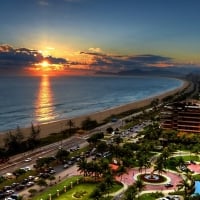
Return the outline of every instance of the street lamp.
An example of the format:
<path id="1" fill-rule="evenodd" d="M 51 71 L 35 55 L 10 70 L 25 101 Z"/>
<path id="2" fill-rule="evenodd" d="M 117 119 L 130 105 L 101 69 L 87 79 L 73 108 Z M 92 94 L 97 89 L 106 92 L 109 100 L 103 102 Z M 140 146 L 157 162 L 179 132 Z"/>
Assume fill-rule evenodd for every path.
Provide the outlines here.
<path id="1" fill-rule="evenodd" d="M 57 196 L 59 196 L 59 190 L 57 190 Z"/>

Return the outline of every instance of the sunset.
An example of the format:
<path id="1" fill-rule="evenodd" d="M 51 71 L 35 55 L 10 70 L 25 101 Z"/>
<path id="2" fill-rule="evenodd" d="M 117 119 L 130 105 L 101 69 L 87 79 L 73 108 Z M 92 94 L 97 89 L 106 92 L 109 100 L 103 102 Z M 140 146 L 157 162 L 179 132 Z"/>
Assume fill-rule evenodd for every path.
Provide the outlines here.
<path id="1" fill-rule="evenodd" d="M 198 54 L 200 51 L 199 42 L 199 4 L 198 0 L 187 1 L 183 2 L 179 0 L 174 1 L 170 0 L 164 3 L 158 0 L 154 0 L 150 2 L 146 0 L 136 1 L 115 1 L 67 0 L 61 0 L 57 1 L 51 0 L 20 1 L 3 0 L 0 9 L 1 32 L 0 49 L 0 66 L 1 74 L 8 74 L 13 72 L 21 74 L 29 74 L 28 68 L 39 70 L 59 72 L 64 75 L 75 74 L 81 75 L 111 72 L 115 73 L 124 70 L 140 69 L 144 67 L 163 67 L 171 69 L 180 67 L 189 69 L 194 68 L 199 68 L 200 64 L 200 60 Z M 44 64 L 40 65 L 45 59 L 50 65 Z M 7 62 L 9 58 L 9 67 Z M 10 65 L 14 65 L 11 69 Z"/>
<path id="2" fill-rule="evenodd" d="M 200 200 L 200 0 L 0 0 L 0 168 L 0 200 Z"/>

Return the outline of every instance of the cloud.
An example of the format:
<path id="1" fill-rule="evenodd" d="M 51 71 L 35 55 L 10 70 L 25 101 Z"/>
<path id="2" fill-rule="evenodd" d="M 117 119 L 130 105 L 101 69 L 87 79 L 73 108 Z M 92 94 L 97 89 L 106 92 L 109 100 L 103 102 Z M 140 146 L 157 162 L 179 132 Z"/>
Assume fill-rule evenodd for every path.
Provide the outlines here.
<path id="1" fill-rule="evenodd" d="M 124 56 L 120 55 L 112 55 L 104 54 L 100 52 L 92 52 L 88 51 L 90 52 L 81 52 L 81 54 L 85 54 L 93 57 L 93 61 L 90 65 L 93 70 L 100 70 L 105 69 L 109 71 L 112 71 L 117 72 L 123 70 L 130 70 L 138 68 L 151 67 L 166 67 L 173 66 L 173 59 L 168 57 L 157 55 L 146 54 L 142 55 Z"/>
<path id="2" fill-rule="evenodd" d="M 46 59 L 49 63 L 56 64 L 67 64 L 67 60 L 63 58 L 57 58 L 50 56 L 46 57 L 45 56 L 45 61 Z"/>
<path id="3" fill-rule="evenodd" d="M 43 61 L 44 60 L 48 60 L 49 63 L 54 64 L 67 64 L 67 60 L 63 58 L 56 58 L 51 56 L 45 57 L 37 50 L 30 49 L 24 48 L 13 48 L 12 46 L 5 44 L 4 45 L 0 45 L 0 70 L 9 71 L 20 71 L 25 70 L 29 68 L 34 66 L 37 63 L 39 63 Z"/>
<path id="4" fill-rule="evenodd" d="M 38 4 L 42 6 L 49 6 L 49 2 L 46 0 L 41 0 L 37 2 L 39 3 Z"/>
<path id="5" fill-rule="evenodd" d="M 103 51 L 99 48 L 89 48 L 88 50 L 92 52 L 96 52 L 99 53 Z"/>
<path id="6" fill-rule="evenodd" d="M 78 54 L 70 60 L 60 57 L 49 56 L 45 56 L 41 51 L 33 49 L 23 48 L 15 48 L 7 44 L 2 44 L 4 45 L 0 45 L 0 73 L 7 73 L 14 72 L 18 73 L 25 72 L 28 70 L 37 70 L 41 69 L 43 61 L 48 61 L 48 66 L 52 71 L 55 70 L 62 72 L 66 72 L 70 71 L 75 73 L 79 72 L 83 73 L 83 71 L 92 73 L 99 72 L 109 72 L 116 73 L 121 71 L 125 71 L 139 69 L 143 69 L 148 72 L 150 69 L 158 67 L 161 68 L 169 68 L 173 70 L 174 68 L 179 66 L 184 67 L 184 66 L 189 68 L 189 63 L 176 63 L 172 58 L 165 56 L 149 54 L 135 55 L 115 55 L 103 53 L 103 51 L 99 48 L 95 48 L 91 47 L 88 51 L 83 51 Z"/>

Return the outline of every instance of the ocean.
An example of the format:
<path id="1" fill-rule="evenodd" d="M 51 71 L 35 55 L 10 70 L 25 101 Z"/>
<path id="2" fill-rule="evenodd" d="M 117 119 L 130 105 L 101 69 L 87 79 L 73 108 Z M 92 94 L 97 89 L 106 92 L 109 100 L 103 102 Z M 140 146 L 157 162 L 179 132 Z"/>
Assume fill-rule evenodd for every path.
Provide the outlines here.
<path id="1" fill-rule="evenodd" d="M 18 126 L 21 128 L 25 127 L 29 127 L 32 123 L 37 124 L 50 122 L 91 113 L 107 109 L 132 102 L 140 100 L 163 93 L 181 86 L 183 81 L 176 79 L 157 77 L 70 77 L 53 77 L 43 76 L 41 77 L 0 77 L 0 131 L 2 132 L 14 129 Z"/>

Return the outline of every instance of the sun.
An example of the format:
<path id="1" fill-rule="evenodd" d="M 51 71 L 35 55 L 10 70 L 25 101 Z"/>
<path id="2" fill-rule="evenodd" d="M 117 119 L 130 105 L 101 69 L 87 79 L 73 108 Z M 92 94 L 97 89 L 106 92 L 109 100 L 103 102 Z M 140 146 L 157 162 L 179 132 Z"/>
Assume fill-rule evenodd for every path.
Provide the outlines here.
<path id="1" fill-rule="evenodd" d="M 41 64 L 42 70 L 47 71 L 51 70 L 50 69 L 50 63 L 49 65 L 48 61 L 45 60 L 41 62 Z"/>

